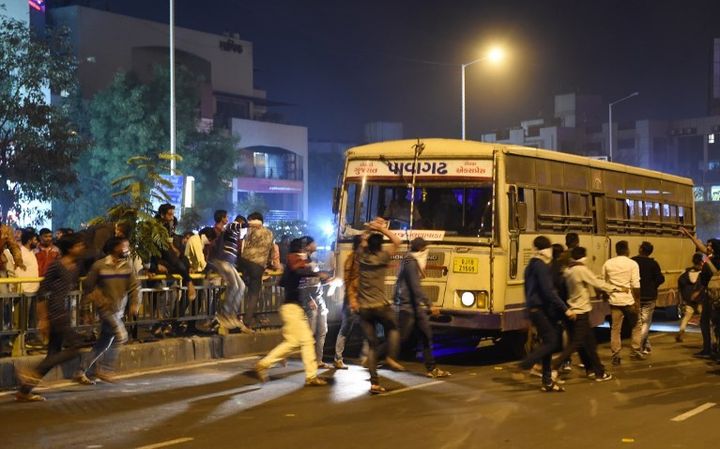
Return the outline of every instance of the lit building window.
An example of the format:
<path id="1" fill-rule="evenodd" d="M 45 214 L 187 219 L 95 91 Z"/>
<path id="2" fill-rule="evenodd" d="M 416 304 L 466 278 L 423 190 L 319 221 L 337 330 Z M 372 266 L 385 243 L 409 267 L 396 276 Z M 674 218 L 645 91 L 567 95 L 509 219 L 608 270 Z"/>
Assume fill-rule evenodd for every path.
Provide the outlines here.
<path id="1" fill-rule="evenodd" d="M 708 143 L 710 144 L 714 144 L 715 142 L 715 135 L 716 134 L 712 133 L 708 135 Z"/>

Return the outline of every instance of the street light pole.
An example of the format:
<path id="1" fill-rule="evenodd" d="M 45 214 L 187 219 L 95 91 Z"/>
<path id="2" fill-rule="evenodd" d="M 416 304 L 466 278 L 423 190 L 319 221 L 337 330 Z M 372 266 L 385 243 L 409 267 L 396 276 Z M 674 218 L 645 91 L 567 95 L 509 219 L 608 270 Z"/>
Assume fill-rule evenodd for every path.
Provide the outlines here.
<path id="1" fill-rule="evenodd" d="M 461 65 L 461 106 L 462 140 L 466 140 L 466 75 L 466 68 L 469 66 L 482 61 L 489 58 L 485 56 L 475 60 Z"/>
<path id="2" fill-rule="evenodd" d="M 170 90 L 170 152 L 171 156 L 170 167 L 170 175 L 174 175 L 176 170 L 176 162 L 174 157 L 176 153 L 176 118 L 175 95 L 175 40 L 174 29 L 175 15 L 174 0 L 169 0 L 170 13 L 169 26 L 169 48 Z"/>
<path id="3" fill-rule="evenodd" d="M 613 102 L 609 103 L 608 108 L 608 118 L 609 116 L 608 125 L 608 152 L 609 160 L 613 162 L 613 129 L 612 108 L 614 105 L 633 97 L 639 95 L 639 92 L 633 92 L 633 93 Z"/>

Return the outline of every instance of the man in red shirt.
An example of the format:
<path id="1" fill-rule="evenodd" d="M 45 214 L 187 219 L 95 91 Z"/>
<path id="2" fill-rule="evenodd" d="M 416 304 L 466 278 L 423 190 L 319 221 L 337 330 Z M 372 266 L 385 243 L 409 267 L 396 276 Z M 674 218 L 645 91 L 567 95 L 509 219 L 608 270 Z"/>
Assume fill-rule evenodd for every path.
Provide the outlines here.
<path id="1" fill-rule="evenodd" d="M 53 245 L 53 236 L 52 231 L 46 228 L 42 228 L 39 233 L 39 243 L 35 250 L 35 254 L 38 265 L 38 272 L 40 277 L 44 277 L 48 268 L 52 263 L 52 262 L 60 257 L 60 252 L 57 246 Z"/>

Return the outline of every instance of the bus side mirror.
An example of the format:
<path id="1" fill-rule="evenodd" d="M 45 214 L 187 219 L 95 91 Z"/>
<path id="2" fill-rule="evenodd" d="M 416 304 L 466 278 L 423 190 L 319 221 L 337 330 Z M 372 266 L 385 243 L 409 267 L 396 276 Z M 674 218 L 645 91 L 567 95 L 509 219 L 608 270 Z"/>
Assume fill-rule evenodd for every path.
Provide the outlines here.
<path id="1" fill-rule="evenodd" d="M 525 231 L 527 226 L 527 203 L 523 202 L 516 203 L 518 227 L 519 231 Z"/>
<path id="2" fill-rule="evenodd" d="M 338 214 L 339 212 L 340 200 L 341 189 L 337 187 L 336 186 L 333 190 L 332 211 L 334 215 Z"/>

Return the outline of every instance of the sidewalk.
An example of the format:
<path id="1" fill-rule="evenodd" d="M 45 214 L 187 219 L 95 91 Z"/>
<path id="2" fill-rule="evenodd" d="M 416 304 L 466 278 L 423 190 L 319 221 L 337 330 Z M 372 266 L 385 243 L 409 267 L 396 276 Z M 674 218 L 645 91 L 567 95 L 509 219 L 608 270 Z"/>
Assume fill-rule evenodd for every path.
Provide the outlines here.
<path id="1" fill-rule="evenodd" d="M 176 338 L 144 343 L 136 343 L 125 345 L 121 348 L 118 360 L 118 372 L 122 373 L 153 369 L 154 368 L 197 363 L 214 359 L 231 358 L 254 353 L 267 352 L 282 340 L 280 329 L 259 331 L 251 335 L 244 334 L 216 335 L 204 337 L 197 336 L 186 338 Z M 9 389 L 17 386 L 14 370 L 16 366 L 24 367 L 33 366 L 43 359 L 44 355 L 0 358 L 0 389 Z M 69 379 L 78 368 L 82 357 L 89 357 L 89 349 L 83 351 L 79 357 L 54 369 L 45 376 L 43 383 Z"/>

